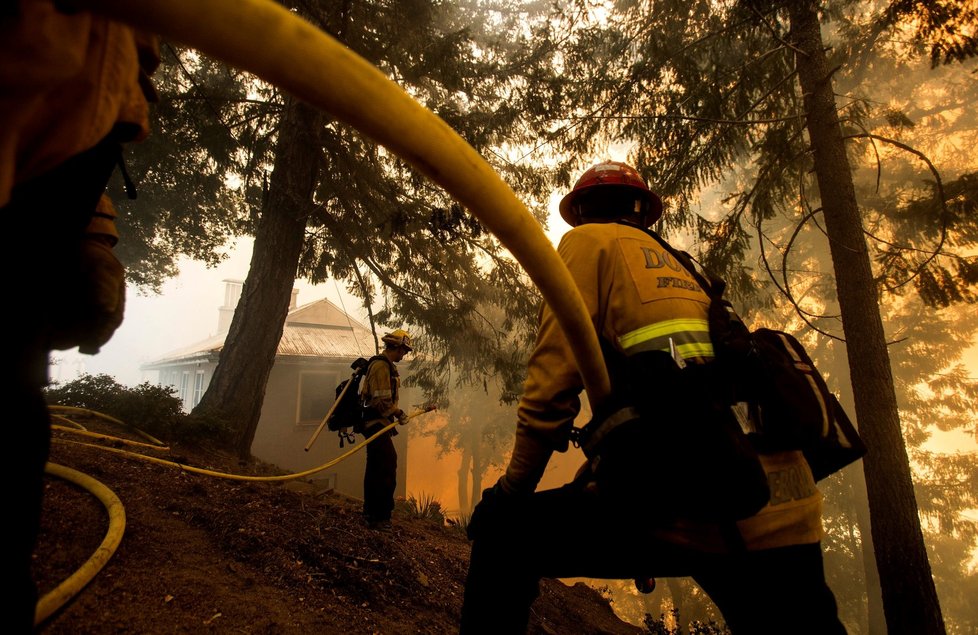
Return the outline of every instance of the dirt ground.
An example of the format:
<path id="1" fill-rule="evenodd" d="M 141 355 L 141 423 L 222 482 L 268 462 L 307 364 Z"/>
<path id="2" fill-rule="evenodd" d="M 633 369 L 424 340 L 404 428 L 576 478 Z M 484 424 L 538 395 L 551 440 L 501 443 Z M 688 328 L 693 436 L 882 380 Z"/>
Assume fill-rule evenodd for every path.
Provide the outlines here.
<path id="1" fill-rule="evenodd" d="M 50 461 L 92 478 L 118 499 L 115 508 L 124 510 L 124 528 L 109 524 L 108 507 L 90 489 L 53 475 L 47 477 L 41 535 L 34 559 L 40 594 L 67 599 L 38 629 L 43 634 L 182 633 L 312 633 L 375 634 L 456 633 L 470 545 L 460 528 L 412 515 L 404 505 L 397 508 L 392 533 L 372 532 L 363 525 L 357 500 L 316 490 L 306 481 L 236 480 L 156 463 L 138 457 L 149 456 L 222 474 L 264 478 L 281 474 L 269 466 L 240 462 L 228 454 L 173 444 L 167 452 L 55 429 Z M 618 620 L 604 597 L 590 587 L 545 580 L 533 611 L 529 633 L 566 634 L 636 634 L 648 631 Z M 89 430 L 145 442 L 137 436 L 94 420 L 75 419 Z M 91 578 L 100 556 L 109 556 L 104 566 Z M 84 584 L 72 583 L 72 576 L 92 579 Z"/>

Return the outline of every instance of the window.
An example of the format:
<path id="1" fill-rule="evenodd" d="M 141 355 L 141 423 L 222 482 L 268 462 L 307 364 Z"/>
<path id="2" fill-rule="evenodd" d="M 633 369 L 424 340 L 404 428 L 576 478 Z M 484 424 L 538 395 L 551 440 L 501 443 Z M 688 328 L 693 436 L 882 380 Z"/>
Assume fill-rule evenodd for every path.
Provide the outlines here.
<path id="1" fill-rule="evenodd" d="M 202 397 L 204 390 L 204 370 L 198 370 L 195 375 L 194 390 L 191 408 L 197 405 Z"/>
<path id="2" fill-rule="evenodd" d="M 336 388 L 339 382 L 339 377 L 337 372 L 306 371 L 299 374 L 299 391 L 297 409 L 297 425 L 318 425 L 331 407 L 335 399 Z"/>
<path id="3" fill-rule="evenodd" d="M 185 411 L 189 411 L 191 407 L 189 400 L 189 371 L 183 371 L 181 375 L 181 380 L 179 392 L 179 396 L 182 402 Z"/>

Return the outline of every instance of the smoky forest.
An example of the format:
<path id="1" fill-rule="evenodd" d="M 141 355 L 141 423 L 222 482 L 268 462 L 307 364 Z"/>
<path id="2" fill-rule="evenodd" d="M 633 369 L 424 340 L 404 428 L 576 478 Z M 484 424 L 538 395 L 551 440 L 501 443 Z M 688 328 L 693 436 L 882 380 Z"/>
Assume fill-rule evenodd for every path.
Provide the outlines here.
<path id="1" fill-rule="evenodd" d="M 86 589 L 46 625 L 49 632 L 128 632 L 121 616 L 129 583 L 114 560 L 136 569 L 133 542 L 165 540 L 162 523 L 190 522 L 201 544 L 225 545 L 211 563 L 209 546 L 171 546 L 157 567 L 185 567 L 158 596 L 184 598 L 192 569 L 219 581 L 231 570 L 261 586 L 221 586 L 225 606 L 276 603 L 264 616 L 218 610 L 185 625 L 174 609 L 131 623 L 148 632 L 454 632 L 468 557 L 464 528 L 484 489 L 493 486 L 508 463 L 542 303 L 554 299 L 530 259 L 546 249 L 522 250 L 522 234 L 478 210 L 515 207 L 492 189 L 467 188 L 414 148 L 428 142 L 435 157 L 454 151 L 454 142 L 417 138 L 413 103 L 456 133 L 524 207 L 528 220 L 552 237 L 566 231 L 555 205 L 587 167 L 605 159 L 632 164 L 665 204 L 654 230 L 727 283 L 727 295 L 747 325 L 790 331 L 805 347 L 869 449 L 862 459 L 822 480 L 825 569 L 850 634 L 978 634 L 978 108 L 978 3 L 973 0 L 664 0 L 603 2 L 596 0 L 401 0 L 350 2 L 247 0 L 236 12 L 275 4 L 337 43 L 353 71 L 332 86 L 304 76 L 302 39 L 240 45 L 241 52 L 206 42 L 232 30 L 169 22 L 161 30 L 148 137 L 125 147 L 125 174 L 115 173 L 107 189 L 118 211 L 118 255 L 131 297 L 162 294 L 185 258 L 215 268 L 237 239 L 253 239 L 253 253 L 225 338 L 214 349 L 214 370 L 194 390 L 164 376 L 132 387 L 103 374 L 53 382 L 45 391 L 56 425 L 136 438 L 137 429 L 181 451 L 175 462 L 220 472 L 283 477 L 299 471 L 258 452 L 264 410 L 274 405 L 272 380 L 295 283 L 339 285 L 358 305 L 343 307 L 361 326 L 370 356 L 383 333 L 405 328 L 415 346 L 399 371 L 414 408 L 437 403 L 399 430 L 400 489 L 393 534 L 376 539 L 353 519 L 359 494 L 297 478 L 287 487 L 239 484 L 126 459 L 54 443 L 50 459 L 117 486 L 122 504 L 164 510 L 159 519 L 132 507 L 132 534 Z M 667 578 L 641 594 L 632 580 L 547 580 L 530 625 L 540 633 L 724 633 L 723 618 L 702 590 L 689 578 Z M 309 406 L 313 424 L 325 415 L 353 359 L 332 354 L 341 370 Z M 582 458 L 574 447 L 557 455 L 544 480 L 553 487 L 570 479 Z M 375 101 L 366 67 L 390 80 L 404 96 Z M 66 519 L 84 512 L 50 484 L 45 494 Z M 261 56 L 289 59 L 293 74 L 279 78 Z M 309 537 L 328 520 L 342 538 Z M 404 114 L 367 124 L 379 107 Z M 325 431 L 319 445 L 337 446 L 336 433 Z M 315 425 L 294 436 L 299 452 Z"/>

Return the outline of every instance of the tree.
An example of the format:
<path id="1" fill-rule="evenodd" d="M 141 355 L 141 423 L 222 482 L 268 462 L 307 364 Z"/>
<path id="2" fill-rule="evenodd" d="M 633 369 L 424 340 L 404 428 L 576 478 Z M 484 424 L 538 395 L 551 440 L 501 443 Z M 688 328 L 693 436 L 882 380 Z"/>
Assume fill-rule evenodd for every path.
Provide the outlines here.
<path id="1" fill-rule="evenodd" d="M 127 281 L 148 292 L 158 292 L 163 281 L 177 273 L 176 259 L 182 254 L 214 266 L 222 260 L 221 248 L 236 236 L 253 232 L 251 208 L 261 197 L 261 185 L 242 180 L 229 187 L 229 177 L 250 173 L 249 166 L 264 153 L 276 107 L 254 94 L 260 88 L 240 73 L 200 56 L 165 43 L 161 48 L 162 63 L 152 80 L 160 96 L 152 111 L 152 133 L 142 142 L 128 149 L 125 164 L 134 186 L 135 200 L 114 196 L 120 211 L 119 225 L 120 241 L 116 250 L 127 269 Z"/>
<path id="2" fill-rule="evenodd" d="M 313 204 L 312 195 L 321 166 L 320 149 L 315 135 L 322 125 L 322 114 L 309 106 L 288 98 L 281 118 L 275 156 L 267 197 L 256 234 L 251 266 L 216 369 L 208 389 L 192 412 L 194 416 L 214 417 L 233 422 L 235 448 L 240 456 L 248 458 L 260 416 L 266 385 L 283 331 L 304 238 L 307 217 Z"/>
<path id="3" fill-rule="evenodd" d="M 971 311 L 946 310 L 941 317 L 915 297 L 906 303 L 888 303 L 886 319 L 890 332 L 899 332 L 901 345 L 894 346 L 891 357 L 902 425 L 913 470 L 915 498 L 919 509 L 931 567 L 948 632 L 968 632 L 967 624 L 975 619 L 973 610 L 960 603 L 960 590 L 975 582 L 968 577 L 970 554 L 978 545 L 975 534 L 978 524 L 963 513 L 975 506 L 975 479 L 978 472 L 978 455 L 974 452 L 948 453 L 927 449 L 936 429 L 965 431 L 974 439 L 976 398 L 975 382 L 956 359 L 969 341 L 973 341 L 976 323 Z M 857 569 L 864 556 L 872 558 L 872 542 L 862 533 L 869 523 L 864 522 L 865 489 L 860 466 L 853 466 L 819 484 L 825 496 L 824 520 L 826 536 L 823 542 L 827 576 L 839 603 L 841 613 L 854 632 L 873 632 L 867 624 L 867 591 L 871 597 L 875 586 L 868 579 L 877 569 L 867 565 L 863 574 Z M 833 340 L 821 337 L 822 343 L 813 352 L 821 369 L 830 374 L 835 385 L 848 386 L 848 369 L 831 351 Z M 852 412 L 852 394 L 846 394 L 844 400 L 847 411 Z"/>
<path id="4" fill-rule="evenodd" d="M 797 45 L 797 67 L 807 115 L 807 124 L 828 238 L 830 243 L 855 399 L 855 409 L 863 437 L 873 450 L 864 458 L 873 542 L 882 586 L 884 611 L 890 631 L 914 633 L 943 633 L 945 629 L 922 534 L 907 452 L 901 429 L 888 351 L 871 267 L 833 92 L 815 4 L 792 3 L 789 8 L 793 44 Z"/>
<path id="5" fill-rule="evenodd" d="M 483 481 L 487 471 L 492 467 L 504 469 L 515 431 L 515 406 L 506 404 L 495 388 L 472 386 L 459 395 L 461 399 L 456 400 L 456 405 L 449 410 L 450 423 L 433 432 L 442 448 L 458 450 L 462 456 L 458 476 L 458 487 L 460 510 L 468 514 L 479 501 L 484 487 L 492 485 Z"/>

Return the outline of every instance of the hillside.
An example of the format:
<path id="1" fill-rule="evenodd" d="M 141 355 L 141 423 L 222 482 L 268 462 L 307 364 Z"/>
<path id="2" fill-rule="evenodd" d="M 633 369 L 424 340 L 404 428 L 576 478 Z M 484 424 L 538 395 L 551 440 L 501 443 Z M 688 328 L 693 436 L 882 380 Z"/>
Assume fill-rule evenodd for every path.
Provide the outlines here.
<path id="1" fill-rule="evenodd" d="M 257 633 L 432 634 L 456 632 L 470 545 L 460 529 L 411 512 L 407 504 L 397 507 L 393 533 L 376 533 L 363 527 L 358 501 L 331 493 L 318 493 L 301 480 L 270 481 L 238 480 L 191 472 L 121 453 L 137 453 L 225 474 L 267 477 L 279 472 L 261 463 L 241 463 L 227 453 L 174 444 L 165 452 L 55 430 L 50 461 L 89 476 L 117 496 L 125 515 L 124 529 L 105 566 L 41 627 L 41 634 L 132 633 Z M 85 566 L 104 540 L 111 543 L 120 532 L 110 529 L 106 506 L 87 489 L 55 476 L 47 478 L 41 541 L 35 553 L 35 575 L 44 595 Z M 545 580 L 533 614 L 529 633 L 640 633 L 644 630 L 620 621 L 599 593 L 584 585 L 568 586 L 556 580 Z M 141 440 L 136 436 L 85 420 L 86 429 Z M 80 444 L 106 444 L 120 451 L 116 452 Z"/>

